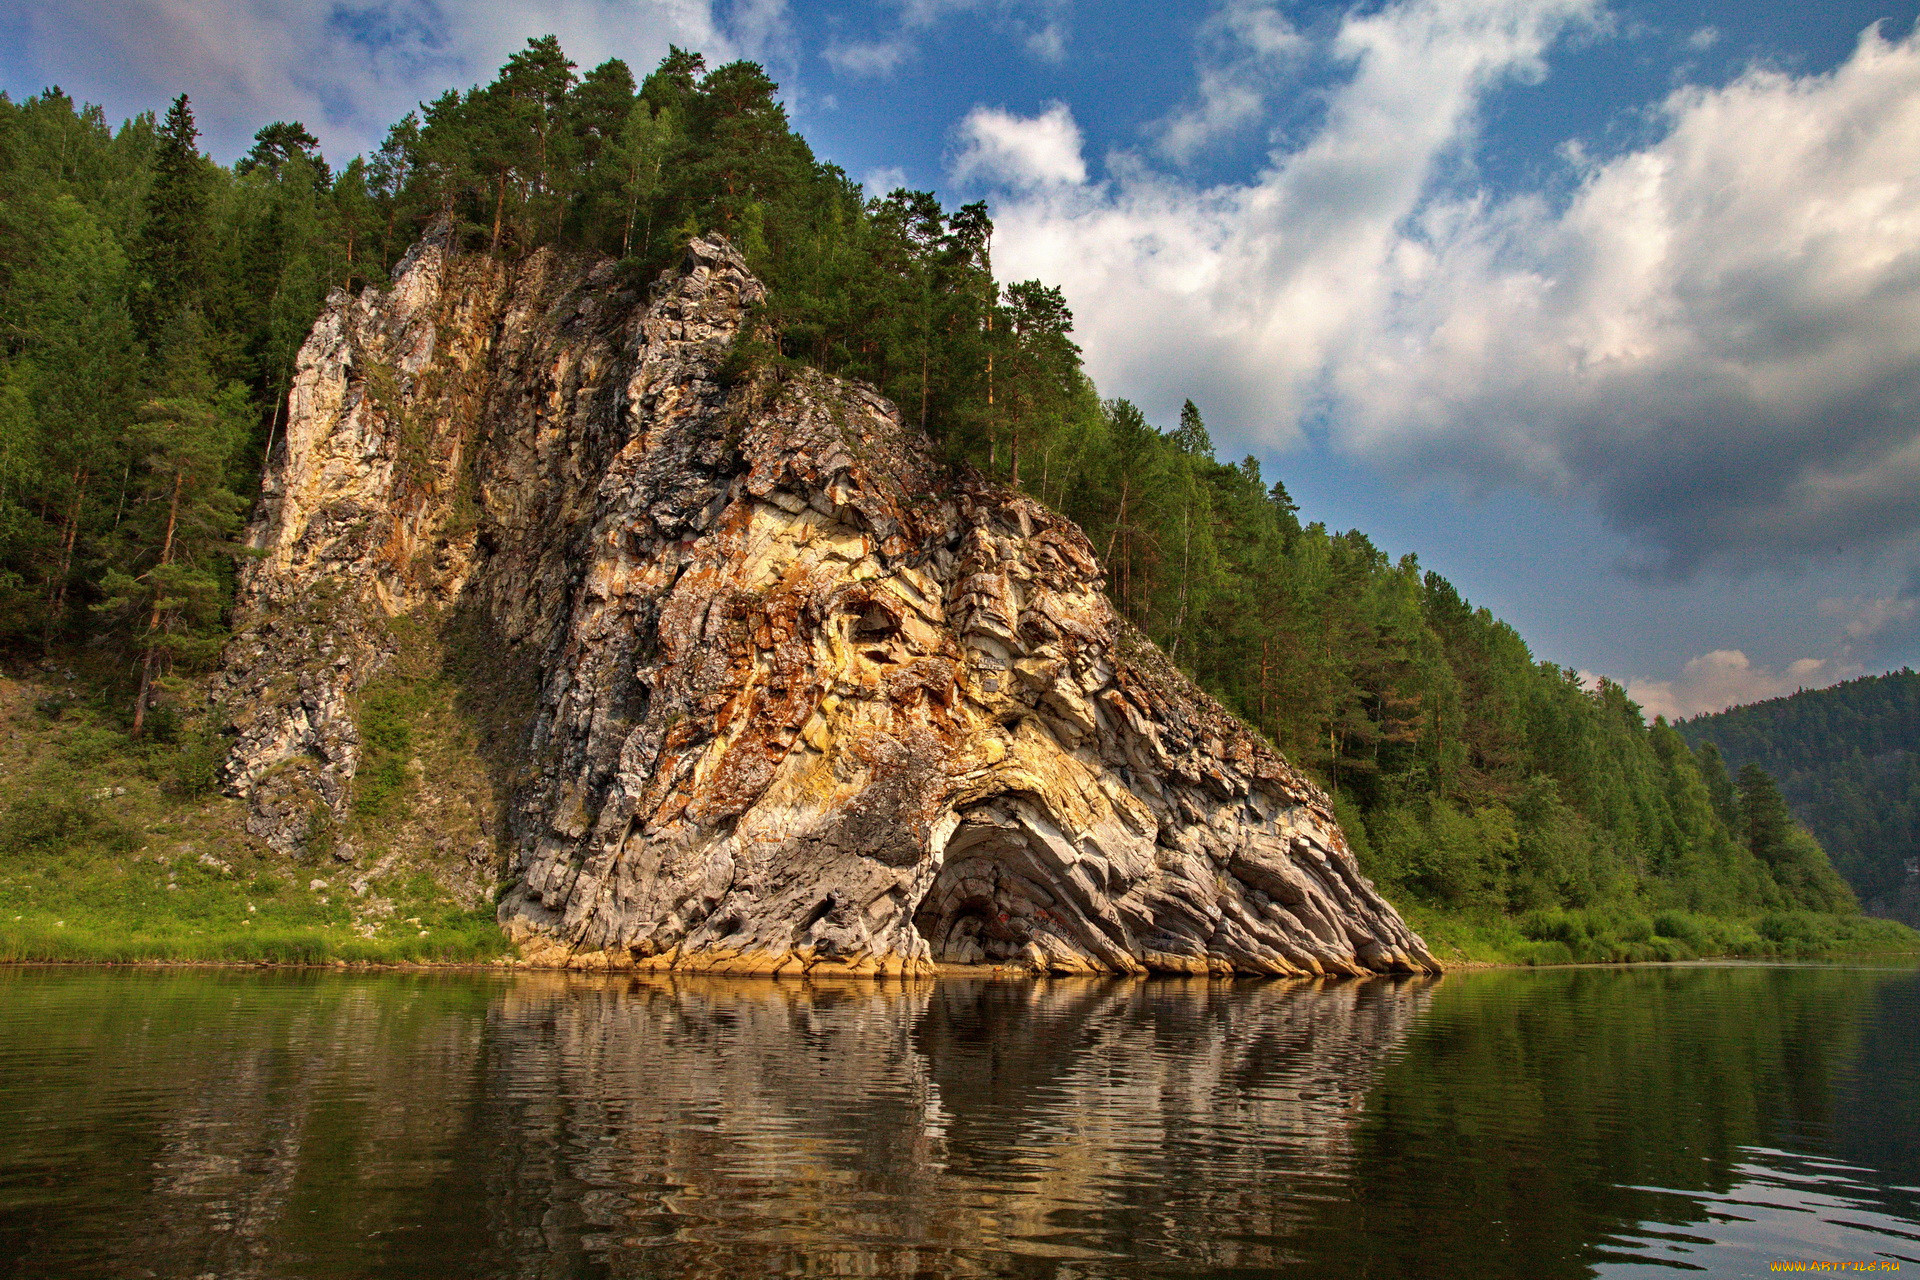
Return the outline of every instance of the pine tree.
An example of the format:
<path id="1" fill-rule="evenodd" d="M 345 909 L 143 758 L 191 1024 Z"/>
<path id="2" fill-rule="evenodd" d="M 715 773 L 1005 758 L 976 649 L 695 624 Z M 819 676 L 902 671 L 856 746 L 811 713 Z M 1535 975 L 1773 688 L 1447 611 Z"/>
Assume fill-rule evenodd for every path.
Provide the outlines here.
<path id="1" fill-rule="evenodd" d="M 272 177 L 279 178 L 284 167 L 297 156 L 304 159 L 309 167 L 316 190 L 326 190 L 332 183 L 331 171 L 318 151 L 319 141 L 302 124 L 297 122 L 275 122 L 262 128 L 256 133 L 253 147 L 233 168 L 236 175 L 243 175 L 257 168 L 264 168 Z"/>
<path id="2" fill-rule="evenodd" d="M 230 485 L 229 466 L 246 436 L 249 417 L 244 390 L 236 385 L 216 392 L 197 349 L 202 336 L 188 330 L 170 343 L 170 394 L 149 401 L 128 433 L 139 471 L 127 519 L 116 532 L 115 566 L 102 579 L 107 598 L 95 608 L 125 629 L 138 655 L 138 686 L 132 704 L 133 733 L 141 734 L 154 699 L 156 682 L 179 663 L 200 664 L 213 658 L 224 635 L 220 624 L 228 593 L 222 565 L 233 549 L 231 540 L 241 521 L 245 503 Z"/>
<path id="3" fill-rule="evenodd" d="M 160 325 L 171 322 L 181 310 L 197 304 L 205 279 L 208 252 L 210 176 L 207 163 L 197 149 L 198 131 L 185 93 L 171 104 L 158 135 L 137 260 L 144 277 L 144 304 L 139 311 L 143 332 L 150 337 Z"/>

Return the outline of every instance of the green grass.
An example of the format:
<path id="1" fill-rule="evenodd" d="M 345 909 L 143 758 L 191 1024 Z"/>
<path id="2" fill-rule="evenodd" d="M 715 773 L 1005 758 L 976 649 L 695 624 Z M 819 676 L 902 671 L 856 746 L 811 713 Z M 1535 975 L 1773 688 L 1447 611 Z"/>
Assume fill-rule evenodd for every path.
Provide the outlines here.
<path id="1" fill-rule="evenodd" d="M 512 952 L 489 909 L 466 908 L 431 877 L 409 868 L 376 877 L 324 857 L 295 862 L 258 846 L 242 830 L 242 805 L 212 790 L 215 745 L 184 726 L 167 741 L 129 739 L 112 704 L 57 696 L 9 681 L 0 715 L 0 793 L 8 797 L 0 811 L 0 962 L 469 963 L 489 961 Z"/>
<path id="2" fill-rule="evenodd" d="M 283 860 L 222 851 L 214 854 L 232 870 L 205 865 L 190 847 L 168 855 L 127 851 L 120 833 L 95 828 L 88 837 L 37 850 L 10 849 L 0 857 L 0 962 L 43 961 L 141 962 L 146 961 L 321 963 L 443 963 L 488 961 L 511 950 L 490 912 L 462 909 L 420 876 L 398 884 L 371 882 L 356 895 L 344 876 L 321 868 L 287 868 Z"/>
<path id="3" fill-rule="evenodd" d="M 1538 911 L 1516 916 L 1474 916 L 1403 904 L 1403 914 L 1442 962 L 1523 965 L 1673 961 L 1712 958 L 1789 959 L 1920 952 L 1920 934 L 1899 923 L 1865 916 L 1799 912 L 1774 912 L 1752 919 L 1715 917 L 1668 909 L 1647 914 L 1622 908 Z"/>

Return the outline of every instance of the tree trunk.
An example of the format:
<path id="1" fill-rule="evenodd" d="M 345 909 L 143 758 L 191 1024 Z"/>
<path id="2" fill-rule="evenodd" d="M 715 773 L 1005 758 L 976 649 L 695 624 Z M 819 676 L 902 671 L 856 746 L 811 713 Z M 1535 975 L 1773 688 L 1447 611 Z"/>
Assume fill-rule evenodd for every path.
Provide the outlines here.
<path id="1" fill-rule="evenodd" d="M 151 687 L 157 649 L 156 641 L 163 619 L 158 593 L 150 616 L 147 645 L 143 655 L 141 677 L 134 704 L 132 734 L 136 738 L 142 733 Z M 168 518 L 159 565 L 163 567 L 170 563 L 171 549 L 177 526 L 178 505 L 184 478 L 184 470 L 177 470 L 170 498 Z"/>
<path id="2" fill-rule="evenodd" d="M 989 436 L 989 474 L 997 474 L 998 428 L 995 412 L 995 363 L 991 336 L 994 331 L 992 310 L 988 310 L 986 321 L 986 331 L 989 335 L 986 366 L 987 382 L 987 424 Z"/>
<path id="3" fill-rule="evenodd" d="M 63 608 L 77 535 L 78 521 L 89 474 L 84 468 L 76 466 L 74 474 L 74 491 L 62 540 L 61 560 L 52 585 L 49 600 L 49 615 L 43 647 L 50 646 L 52 629 Z"/>
<path id="4" fill-rule="evenodd" d="M 496 209 L 492 226 L 489 254 L 497 253 L 501 235 L 506 179 L 505 171 L 501 170 L 497 176 L 497 188 Z"/>
<path id="5" fill-rule="evenodd" d="M 623 259 L 631 255 L 631 236 L 636 216 L 639 195 L 638 188 L 638 168 L 636 164 L 630 173 L 628 184 L 629 196 L 624 223 L 621 255 Z"/>
<path id="6" fill-rule="evenodd" d="M 284 376 L 274 404 L 273 415 L 271 419 L 269 436 L 262 459 L 263 474 L 271 467 L 271 453 L 276 439 L 278 423 L 282 408 L 286 403 L 289 395 L 287 380 Z"/>
<path id="7" fill-rule="evenodd" d="M 1182 515 L 1182 544 L 1180 578 L 1176 614 L 1168 651 L 1169 658 L 1177 661 L 1177 657 L 1184 634 L 1184 625 L 1187 609 L 1191 562 L 1190 546 L 1191 541 L 1192 512 L 1190 503 Z"/>
<path id="8" fill-rule="evenodd" d="M 1259 704 L 1262 726 L 1271 730 L 1268 707 L 1269 703 L 1270 680 L 1269 656 L 1271 640 L 1270 634 L 1263 631 L 1262 638 L 1262 649 L 1259 685 Z"/>

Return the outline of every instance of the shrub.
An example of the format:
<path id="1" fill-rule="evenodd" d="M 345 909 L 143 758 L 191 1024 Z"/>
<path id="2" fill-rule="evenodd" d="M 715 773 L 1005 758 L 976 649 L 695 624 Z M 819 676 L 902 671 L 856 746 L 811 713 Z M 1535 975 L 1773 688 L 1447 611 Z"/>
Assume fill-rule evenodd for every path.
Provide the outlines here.
<path id="1" fill-rule="evenodd" d="M 64 848 L 93 833 L 104 824 L 100 803 L 87 795 L 78 785 L 69 782 L 65 785 L 40 787 L 27 791 L 10 806 L 0 827 L 0 844 L 10 849 L 54 850 Z"/>
<path id="2" fill-rule="evenodd" d="M 178 798 L 192 799 L 211 794 L 219 785 L 220 769 L 225 753 L 223 740 L 214 735 L 195 735 L 182 739 L 176 748 L 163 758 L 158 773 L 162 790 Z"/>
<path id="3" fill-rule="evenodd" d="M 1711 949 L 1710 932 L 1706 921 L 1692 913 L 1676 909 L 1666 909 L 1657 913 L 1653 920 L 1653 931 L 1656 937 L 1671 939 L 1684 943 L 1697 953 L 1705 953 Z"/>

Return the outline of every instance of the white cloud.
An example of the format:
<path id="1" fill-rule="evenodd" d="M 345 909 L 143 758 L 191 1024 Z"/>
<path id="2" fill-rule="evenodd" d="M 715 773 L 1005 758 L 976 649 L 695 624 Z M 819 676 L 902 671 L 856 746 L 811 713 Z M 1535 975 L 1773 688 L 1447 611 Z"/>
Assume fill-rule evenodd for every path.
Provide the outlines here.
<path id="1" fill-rule="evenodd" d="M 1649 720 L 1661 714 L 1671 721 L 1745 704 L 1788 695 L 1805 688 L 1819 688 L 1863 674 L 1865 669 L 1828 658 L 1801 658 L 1776 671 L 1754 665 L 1740 649 L 1719 649 L 1687 660 L 1677 680 L 1630 679 L 1624 683 L 1629 696 L 1642 706 Z"/>
<path id="2" fill-rule="evenodd" d="M 1067 51 L 1067 30 L 1063 22 L 1056 19 L 1046 21 L 1026 34 L 1023 41 L 1031 54 L 1042 61 L 1058 63 L 1065 59 Z"/>
<path id="3" fill-rule="evenodd" d="M 1888 642 L 1898 645 L 1901 633 L 1911 631 L 1920 619 L 1920 572 L 1916 572 L 1903 590 L 1884 596 L 1829 597 L 1818 601 L 1817 613 L 1841 624 L 1828 643 L 1815 646 L 1816 654 L 1799 658 L 1776 670 L 1753 662 L 1739 649 L 1719 649 L 1687 660 L 1676 679 L 1633 678 L 1624 682 L 1628 691 L 1651 715 L 1665 714 L 1670 720 L 1825 686 L 1883 669 Z"/>
<path id="4" fill-rule="evenodd" d="M 318 4 L 303 0 L 136 0 L 108 5 L 85 0 L 34 0 L 23 26 L 27 46 L 14 52 L 48 82 L 60 82 L 77 97 L 101 102 L 117 115 L 150 108 L 183 91 L 190 95 L 208 148 L 228 161 L 245 150 L 255 129 L 275 119 L 300 119 L 316 133 L 330 157 L 341 159 L 376 145 L 389 125 L 424 97 L 485 80 L 530 36 L 553 32 L 583 68 L 617 55 L 643 76 L 673 43 L 705 51 L 711 60 L 780 57 L 789 42 L 784 0 L 743 0 L 719 12 L 706 0 L 513 0 L 482 6 L 444 6 L 429 0 Z"/>
<path id="5" fill-rule="evenodd" d="M 997 182 L 1023 188 L 1085 183 L 1087 172 L 1082 153 L 1082 135 L 1067 105 L 1055 101 L 1036 117 L 1021 117 L 999 108 L 975 107 L 955 130 L 959 148 L 950 166 L 958 181 Z"/>
<path id="6" fill-rule="evenodd" d="M 1832 74 L 1796 77 L 1756 68 L 1719 89 L 1684 88 L 1663 104 L 1665 135 L 1636 151 L 1596 161 L 1569 147 L 1579 184 L 1571 196 L 1459 194 L 1455 160 L 1472 153 L 1480 101 L 1503 82 L 1540 78 L 1554 41 L 1600 16 L 1590 0 L 1404 0 L 1346 16 L 1332 44 L 1353 70 L 1330 94 L 1321 129 L 1249 182 L 1199 188 L 1154 171 L 1137 156 L 1109 156 L 1106 182 L 1029 186 L 996 203 L 996 259 L 1009 275 L 1042 277 L 1065 286 L 1093 372 L 1105 389 L 1165 414 L 1195 387 L 1207 387 L 1217 432 L 1240 445 L 1288 446 L 1312 413 L 1339 444 L 1411 478 L 1453 475 L 1471 486 L 1517 482 L 1590 503 L 1649 549 L 1648 570 L 1683 575 L 1708 562 L 1789 566 L 1812 554 L 1897 544 L 1920 525 L 1920 205 L 1920 44 L 1870 33 Z"/>
<path id="7" fill-rule="evenodd" d="M 1845 634 L 1852 640 L 1867 640 L 1898 626 L 1914 621 L 1920 614 L 1920 600 L 1910 596 L 1895 595 L 1873 598 L 1831 598 L 1820 600 L 1819 609 L 1824 616 L 1845 618 Z"/>
<path id="8" fill-rule="evenodd" d="M 1920 179 L 1910 159 L 1920 148 L 1920 46 L 1868 33 L 1850 61 L 1829 76 L 1797 78 L 1754 70 L 1721 90 L 1683 89 L 1666 103 L 1670 132 L 1649 148 L 1592 166 L 1565 210 L 1535 200 L 1432 202 L 1386 267 L 1391 301 L 1352 342 L 1332 374 L 1358 447 L 1417 471 L 1441 465 L 1593 495 L 1616 524 L 1657 548 L 1661 568 L 1684 573 L 1708 558 L 1772 564 L 1827 550 L 1889 543 L 1920 527 L 1920 425 L 1910 409 L 1920 390 Z"/>
<path id="9" fill-rule="evenodd" d="M 1308 43 L 1274 5 L 1262 0 L 1226 0 L 1202 25 L 1198 36 L 1201 48 L 1197 66 L 1198 100 L 1176 110 L 1155 127 L 1159 152 L 1178 162 L 1185 162 L 1208 144 L 1252 124 L 1262 116 L 1280 70 L 1306 49 Z"/>
<path id="10" fill-rule="evenodd" d="M 1354 67 L 1350 80 L 1331 97 L 1323 129 L 1296 152 L 1281 155 L 1251 184 L 1198 189 L 1154 173 L 1131 157 L 1110 157 L 1108 184 L 1044 186 L 996 203 L 996 262 L 1012 278 L 1035 276 L 1062 284 L 1074 307 L 1092 371 L 1105 390 L 1139 397 L 1157 411 L 1177 405 L 1192 387 L 1205 386 L 1229 433 L 1282 446 L 1295 438 L 1306 399 L 1327 368 L 1386 307 L 1387 267 L 1399 248 L 1401 223 L 1418 208 L 1442 159 L 1471 134 L 1480 94 L 1515 76 L 1537 76 L 1546 49 L 1567 26 L 1590 19 L 1595 0 L 1414 0 L 1385 9 L 1349 15 L 1335 39 L 1334 53 Z"/>
<path id="11" fill-rule="evenodd" d="M 1713 47 L 1719 41 L 1720 33 L 1716 27 L 1708 25 L 1697 29 L 1688 36 L 1686 43 L 1689 48 L 1698 51 L 1704 51 Z"/>
<path id="12" fill-rule="evenodd" d="M 889 76 L 916 52 L 912 41 L 901 35 L 889 40 L 831 44 L 822 51 L 823 58 L 841 74 L 856 76 Z"/>
<path id="13" fill-rule="evenodd" d="M 905 170 L 890 166 L 871 170 L 861 179 L 862 190 L 868 198 L 883 197 L 895 190 L 907 187 L 909 180 Z"/>

